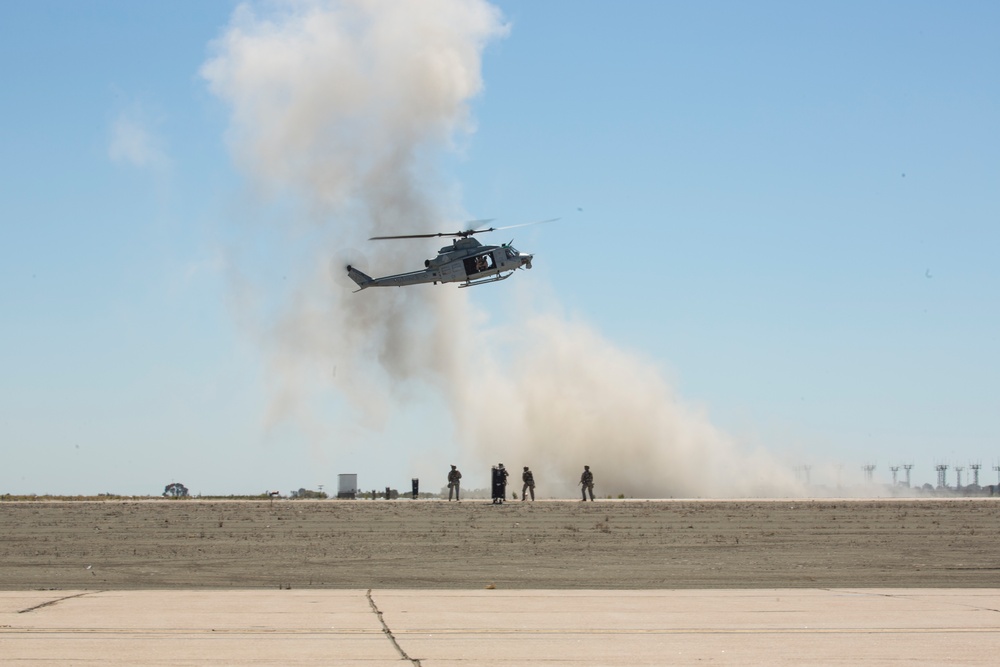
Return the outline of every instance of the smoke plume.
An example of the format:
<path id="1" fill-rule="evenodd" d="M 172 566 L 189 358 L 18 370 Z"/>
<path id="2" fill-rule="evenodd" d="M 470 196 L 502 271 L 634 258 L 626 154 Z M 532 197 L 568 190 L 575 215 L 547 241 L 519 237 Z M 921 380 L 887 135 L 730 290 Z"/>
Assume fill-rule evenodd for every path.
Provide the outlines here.
<path id="1" fill-rule="evenodd" d="M 256 331 L 265 354 L 268 385 L 274 389 L 267 424 L 294 423 L 322 449 L 381 426 L 420 392 L 432 392 L 448 409 L 452 427 L 441 435 L 458 440 L 465 463 L 505 462 L 516 474 L 518 465 L 531 464 L 545 495 L 570 494 L 585 462 L 594 469 L 598 493 L 656 496 L 787 494 L 794 483 L 763 455 L 744 454 L 701 413 L 680 402 L 651 363 L 616 347 L 584 323 L 562 317 L 555 306 L 523 305 L 516 323 L 494 322 L 477 310 L 468 293 L 450 286 L 371 289 L 352 295 L 339 258 L 343 248 L 363 247 L 371 266 L 414 269 L 413 249 L 391 244 L 364 244 L 367 236 L 457 229 L 466 216 L 452 188 L 435 169 L 436 161 L 474 131 L 468 104 L 482 91 L 481 60 L 485 46 L 509 32 L 499 11 L 483 0 L 348 0 L 316 2 L 270 4 L 266 11 L 240 6 L 201 71 L 212 91 L 232 109 L 228 139 L 235 160 L 265 199 L 284 201 L 309 224 L 291 223 L 279 239 L 295 248 L 296 265 L 291 288 L 256 297 L 266 287 L 242 274 L 238 278 L 247 326 Z M 319 405 L 331 394 L 350 407 L 331 420 Z M 435 472 L 451 461 L 434 461 Z"/>

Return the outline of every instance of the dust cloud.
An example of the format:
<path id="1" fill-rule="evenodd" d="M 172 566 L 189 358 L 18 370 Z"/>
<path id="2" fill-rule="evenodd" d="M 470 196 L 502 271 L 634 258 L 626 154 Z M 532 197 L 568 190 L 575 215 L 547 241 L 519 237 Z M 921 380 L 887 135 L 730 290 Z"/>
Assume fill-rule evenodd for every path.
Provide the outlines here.
<path id="1" fill-rule="evenodd" d="M 368 266 L 413 269 L 412 251 L 395 244 L 365 244 L 367 236 L 457 229 L 465 218 L 456 190 L 435 169 L 438 158 L 475 132 L 468 104 L 483 90 L 481 61 L 484 48 L 510 30 L 498 9 L 480 0 L 345 0 L 338 2 L 277 3 L 261 9 L 240 5 L 201 71 L 211 91 L 230 107 L 229 143 L 234 158 L 262 198 L 290 202 L 300 221 L 288 224 L 281 242 L 293 245 L 298 267 L 291 286 L 265 308 L 247 266 L 234 277 L 242 321 L 258 338 L 265 355 L 266 381 L 272 392 L 266 425 L 292 422 L 321 449 L 379 427 L 412 398 L 414 387 L 435 392 L 447 408 L 462 457 L 484 464 L 504 460 L 516 479 L 523 463 L 531 464 L 546 495 L 571 494 L 585 462 L 594 470 L 598 493 L 637 497 L 785 495 L 799 493 L 793 475 L 761 453 L 748 454 L 712 426 L 706 415 L 678 400 L 653 364 L 603 338 L 587 324 L 560 316 L 557 305 L 525 304 L 516 323 L 494 322 L 476 308 L 468 292 L 451 286 L 373 289 L 353 295 L 343 273 L 342 248 L 364 247 Z M 337 420 L 324 413 L 317 397 L 332 393 L 349 406 Z"/>

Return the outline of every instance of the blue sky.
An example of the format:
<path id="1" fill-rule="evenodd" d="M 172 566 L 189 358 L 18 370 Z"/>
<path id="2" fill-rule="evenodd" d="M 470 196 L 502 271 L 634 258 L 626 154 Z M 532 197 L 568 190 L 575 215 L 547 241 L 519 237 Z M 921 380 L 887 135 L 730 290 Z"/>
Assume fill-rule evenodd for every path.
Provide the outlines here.
<path id="1" fill-rule="evenodd" d="M 584 323 L 613 345 L 658 371 L 679 398 L 744 448 L 762 448 L 788 465 L 877 466 L 876 478 L 889 480 L 889 466 L 912 461 L 916 483 L 934 482 L 934 464 L 982 462 L 992 483 L 1000 456 L 1000 313 L 997 308 L 1000 205 L 1000 11 L 994 3 L 629 3 L 496 2 L 508 30 L 482 49 L 483 90 L 468 101 L 475 128 L 435 154 L 441 181 L 468 216 L 510 224 L 561 216 L 558 223 L 513 231 L 517 247 L 537 253 L 534 268 L 503 284 L 462 291 L 495 324 L 517 324 L 526 294 L 541 295 L 567 321 Z M 354 423 L 343 385 L 307 395 L 329 422 L 352 422 L 333 443 L 312 437 L 295 420 L 267 422 L 273 383 L 258 331 L 247 331 L 227 265 L 232 254 L 257 285 L 293 280 L 311 233 L 268 224 L 303 207 L 290 194 L 268 202 L 233 155 L 231 104 L 212 92 L 202 72 L 231 21 L 236 3 L 8 2 L 0 9 L 0 62 L 6 87 L 0 113 L 1 242 L 0 247 L 0 493 L 155 493 L 174 480 L 203 493 L 240 493 L 335 484 L 337 472 L 355 472 L 378 488 L 432 476 L 458 456 L 473 487 L 487 484 L 483 455 L 463 454 L 459 426 L 446 427 L 449 397 L 426 388 L 377 425 Z M 417 269 L 438 245 L 394 250 L 412 259 Z M 275 286 L 261 298 L 279 311 L 290 292 Z"/>

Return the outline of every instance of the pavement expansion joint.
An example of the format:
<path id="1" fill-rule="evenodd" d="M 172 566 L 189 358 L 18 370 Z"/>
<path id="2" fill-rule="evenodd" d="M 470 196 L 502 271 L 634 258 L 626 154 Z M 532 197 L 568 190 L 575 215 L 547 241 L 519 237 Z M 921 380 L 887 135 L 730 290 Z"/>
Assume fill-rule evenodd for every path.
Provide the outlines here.
<path id="1" fill-rule="evenodd" d="M 383 617 L 383 613 L 378 608 L 372 597 L 372 589 L 367 589 L 366 596 L 373 611 L 376 615 L 383 629 L 384 634 L 387 636 L 397 651 L 403 659 L 411 662 L 416 667 L 421 667 L 421 663 L 419 659 L 411 658 L 403 649 L 399 644 L 391 630 L 386 623 Z"/>

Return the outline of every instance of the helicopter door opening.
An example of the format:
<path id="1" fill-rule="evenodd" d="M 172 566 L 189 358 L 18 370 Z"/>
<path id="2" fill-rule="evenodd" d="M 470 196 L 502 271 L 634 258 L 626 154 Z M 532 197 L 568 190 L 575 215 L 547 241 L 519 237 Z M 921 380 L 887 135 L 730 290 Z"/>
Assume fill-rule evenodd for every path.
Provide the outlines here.
<path id="1" fill-rule="evenodd" d="M 490 271 L 497 268 L 492 254 L 483 254 L 474 257 L 466 258 L 464 262 L 465 269 L 468 276 Z"/>

